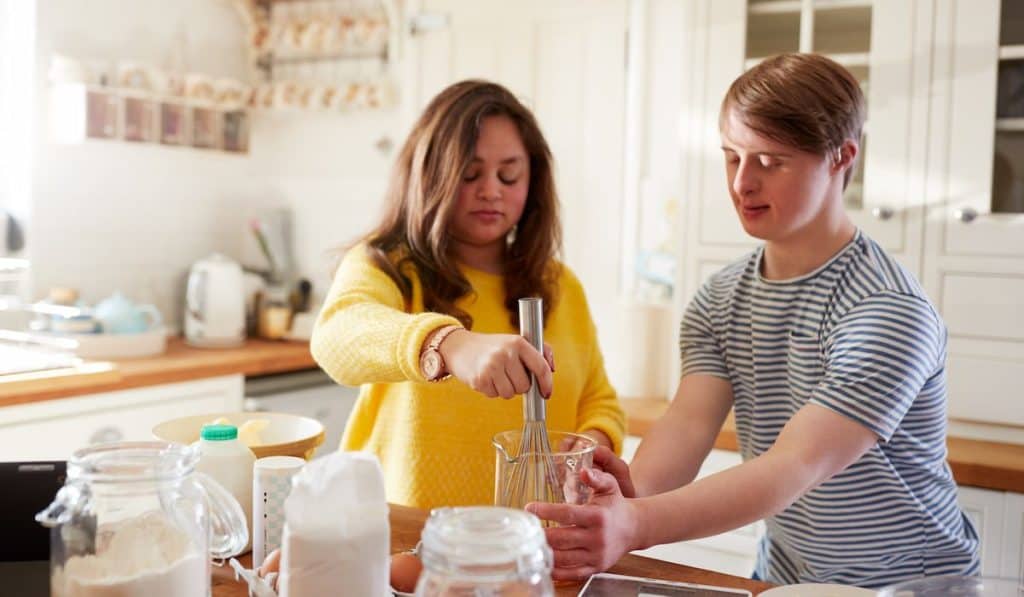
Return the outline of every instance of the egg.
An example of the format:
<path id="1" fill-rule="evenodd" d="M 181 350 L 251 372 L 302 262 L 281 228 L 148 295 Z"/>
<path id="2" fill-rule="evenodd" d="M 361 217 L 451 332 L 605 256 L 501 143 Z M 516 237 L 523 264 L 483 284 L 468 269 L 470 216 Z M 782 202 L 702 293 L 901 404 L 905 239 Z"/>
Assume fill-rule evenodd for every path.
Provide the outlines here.
<path id="1" fill-rule="evenodd" d="M 390 566 L 390 583 L 393 589 L 406 593 L 411 593 L 415 591 L 416 584 L 422 571 L 423 565 L 419 558 L 414 554 L 407 552 L 393 554 L 391 557 Z"/>

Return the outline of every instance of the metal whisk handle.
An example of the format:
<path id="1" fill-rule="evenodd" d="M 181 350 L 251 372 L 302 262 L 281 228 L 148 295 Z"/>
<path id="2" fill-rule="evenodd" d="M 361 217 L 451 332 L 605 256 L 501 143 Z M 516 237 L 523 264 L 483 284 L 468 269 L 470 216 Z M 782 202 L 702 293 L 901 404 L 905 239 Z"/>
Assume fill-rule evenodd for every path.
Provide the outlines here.
<path id="1" fill-rule="evenodd" d="M 543 354 L 543 301 L 540 297 L 520 298 L 518 302 L 519 310 L 520 333 L 534 348 Z M 544 400 L 540 392 L 535 375 L 531 374 L 531 385 L 524 397 L 524 420 L 529 421 L 544 421 L 546 416 Z"/>

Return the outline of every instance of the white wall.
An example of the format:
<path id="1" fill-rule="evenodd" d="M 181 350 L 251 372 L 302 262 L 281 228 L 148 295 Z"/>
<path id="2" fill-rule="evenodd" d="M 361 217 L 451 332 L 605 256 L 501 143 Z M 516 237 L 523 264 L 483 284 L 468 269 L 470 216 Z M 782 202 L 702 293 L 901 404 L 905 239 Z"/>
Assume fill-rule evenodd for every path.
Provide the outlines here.
<path id="1" fill-rule="evenodd" d="M 84 299 L 94 303 L 117 289 L 158 306 L 172 324 L 179 323 L 185 275 L 192 262 L 215 250 L 242 260 L 249 239 L 246 224 L 252 214 L 263 208 L 292 207 L 296 259 L 302 272 L 323 288 L 330 259 L 325 250 L 347 242 L 366 229 L 376 215 L 391 157 L 373 148 L 373 142 L 386 134 L 394 137 L 395 113 L 343 115 L 257 113 L 253 116 L 250 155 L 146 144 L 94 141 L 79 145 L 56 145 L 50 142 L 45 102 L 36 102 L 39 108 L 33 182 L 32 213 L 28 239 L 33 268 L 33 294 L 40 298 L 52 286 L 78 287 Z M 37 96 L 46 97 L 46 71 L 53 52 L 77 58 L 115 63 L 125 59 L 169 68 L 179 62 L 185 70 L 246 80 L 245 27 L 227 0 L 39 0 L 37 18 Z"/>

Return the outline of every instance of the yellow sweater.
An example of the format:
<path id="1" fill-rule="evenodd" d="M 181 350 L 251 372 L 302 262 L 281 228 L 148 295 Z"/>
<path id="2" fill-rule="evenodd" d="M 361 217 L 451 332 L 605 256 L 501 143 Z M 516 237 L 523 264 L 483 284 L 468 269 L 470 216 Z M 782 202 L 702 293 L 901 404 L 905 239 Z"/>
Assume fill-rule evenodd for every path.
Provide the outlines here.
<path id="1" fill-rule="evenodd" d="M 412 309 L 408 312 L 398 286 L 371 262 L 363 246 L 358 246 L 345 255 L 316 323 L 311 342 L 312 355 L 323 369 L 340 384 L 362 386 L 341 443 L 342 450 L 369 450 L 379 457 L 385 473 L 387 499 L 396 503 L 422 508 L 452 505 L 493 504 L 494 495 L 495 454 L 490 440 L 497 432 L 523 428 L 522 398 L 491 399 L 452 377 L 442 382 L 426 382 L 418 365 L 422 345 L 431 331 L 459 321 L 446 315 L 424 311 L 419 279 L 406 271 L 413 283 Z M 564 266 L 559 281 L 558 301 L 545 326 L 544 340 L 553 347 L 555 361 L 554 388 L 546 407 L 549 429 L 576 431 L 595 429 L 609 435 L 617 452 L 621 449 L 626 418 L 607 379 L 594 328 L 580 281 Z M 501 276 L 463 267 L 462 271 L 476 292 L 457 304 L 473 317 L 473 331 L 489 333 L 516 333 L 503 306 L 504 286 Z"/>

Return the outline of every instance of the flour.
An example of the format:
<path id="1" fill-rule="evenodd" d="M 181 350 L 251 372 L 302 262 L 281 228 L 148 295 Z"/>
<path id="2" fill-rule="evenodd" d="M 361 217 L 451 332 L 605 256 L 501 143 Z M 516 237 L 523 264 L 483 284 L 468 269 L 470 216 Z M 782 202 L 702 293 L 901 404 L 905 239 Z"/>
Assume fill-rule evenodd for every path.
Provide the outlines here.
<path id="1" fill-rule="evenodd" d="M 209 574 L 207 562 L 185 532 L 171 524 L 163 514 L 151 513 L 120 524 L 111 529 L 100 529 L 101 533 L 109 533 L 109 539 L 97 546 L 97 555 L 75 556 L 68 559 L 63 569 L 56 570 L 51 580 L 51 592 L 54 597 L 194 597 L 206 595 L 209 587 Z"/>

